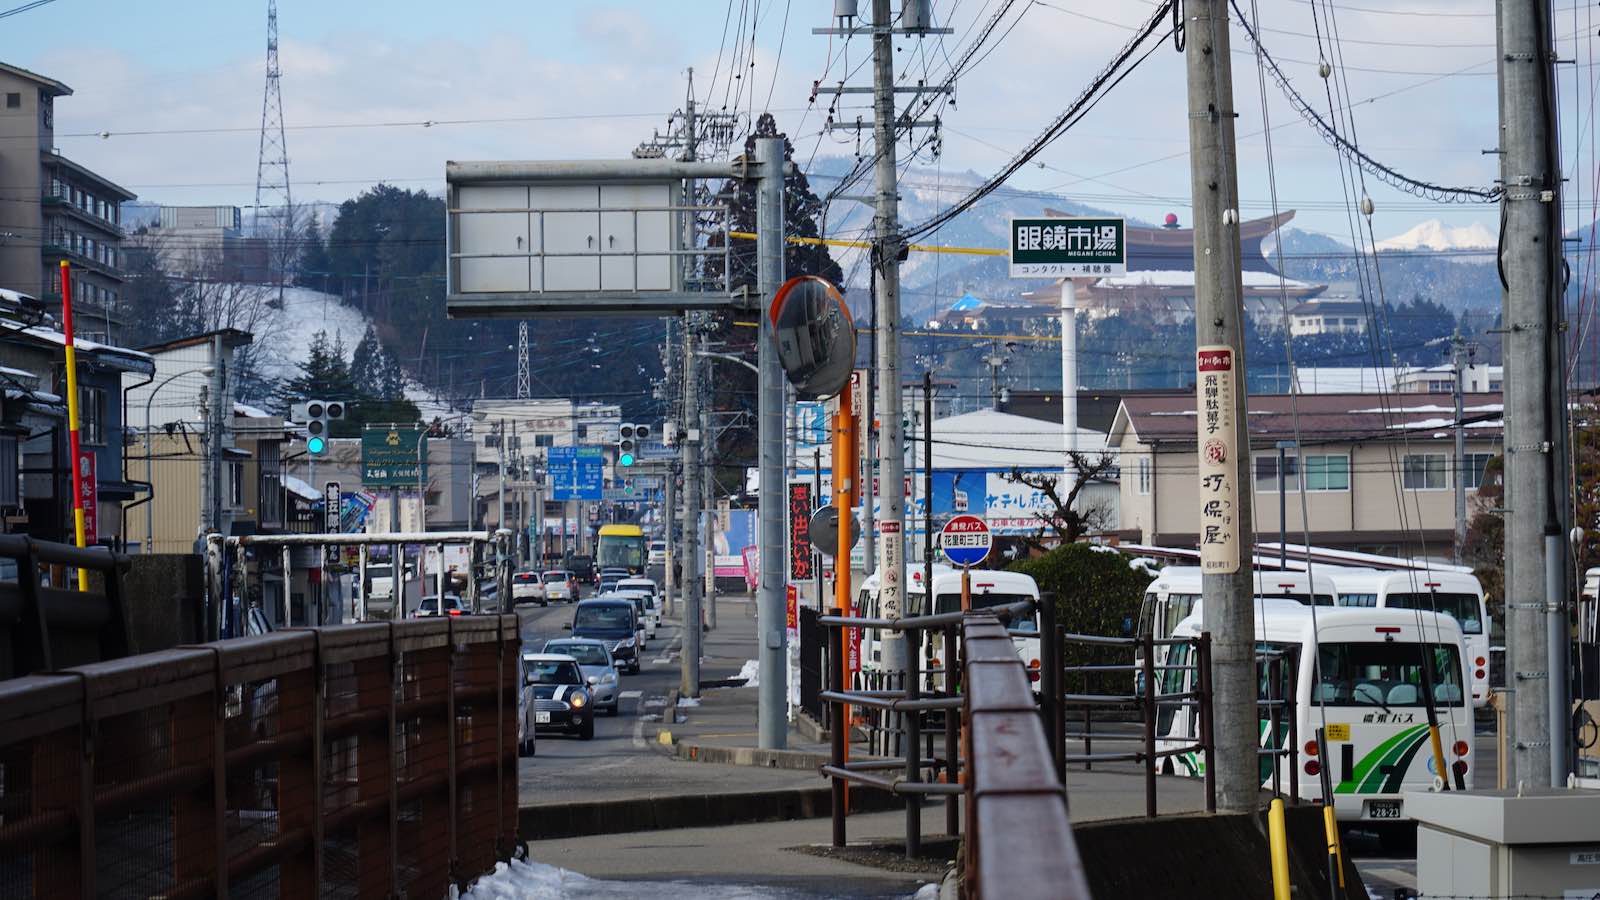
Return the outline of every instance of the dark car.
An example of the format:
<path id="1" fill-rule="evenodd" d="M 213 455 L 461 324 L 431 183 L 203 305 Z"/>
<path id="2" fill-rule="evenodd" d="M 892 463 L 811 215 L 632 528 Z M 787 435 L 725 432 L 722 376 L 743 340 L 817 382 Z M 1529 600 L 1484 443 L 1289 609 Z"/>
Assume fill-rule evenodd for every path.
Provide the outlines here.
<path id="1" fill-rule="evenodd" d="M 583 583 L 594 584 L 596 580 L 596 574 L 593 557 L 585 555 L 571 555 L 566 558 L 564 568 L 574 573 L 575 578 Z"/>
<path id="2" fill-rule="evenodd" d="M 534 700 L 534 724 L 536 730 L 558 730 L 573 733 L 587 741 L 594 736 L 594 709 L 578 662 L 568 654 L 523 654 L 527 682 L 533 686 Z"/>
<path id="3" fill-rule="evenodd" d="M 606 644 L 619 668 L 625 668 L 631 675 L 640 672 L 640 650 L 637 639 L 638 626 L 634 603 L 626 599 L 603 599 L 597 598 L 580 602 L 575 610 L 572 624 L 563 627 L 572 632 L 572 636 L 600 640 Z"/>

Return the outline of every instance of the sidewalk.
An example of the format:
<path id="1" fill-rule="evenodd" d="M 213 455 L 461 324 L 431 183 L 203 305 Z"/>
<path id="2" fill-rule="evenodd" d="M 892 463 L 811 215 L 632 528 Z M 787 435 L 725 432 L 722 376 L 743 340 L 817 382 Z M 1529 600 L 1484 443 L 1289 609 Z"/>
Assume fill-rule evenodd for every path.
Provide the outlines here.
<path id="1" fill-rule="evenodd" d="M 680 700 L 678 722 L 661 727 L 671 734 L 674 755 L 683 760 L 814 772 L 830 760 L 830 743 L 813 741 L 791 725 L 785 750 L 763 750 L 757 747 L 758 696 L 755 686 L 734 680 L 748 662 L 757 658 L 759 652 L 755 602 L 749 595 L 722 596 L 719 601 L 718 629 L 705 633 L 702 651 L 702 692 L 698 702 Z M 866 757 L 865 744 L 858 742 L 851 747 L 851 759 Z"/>

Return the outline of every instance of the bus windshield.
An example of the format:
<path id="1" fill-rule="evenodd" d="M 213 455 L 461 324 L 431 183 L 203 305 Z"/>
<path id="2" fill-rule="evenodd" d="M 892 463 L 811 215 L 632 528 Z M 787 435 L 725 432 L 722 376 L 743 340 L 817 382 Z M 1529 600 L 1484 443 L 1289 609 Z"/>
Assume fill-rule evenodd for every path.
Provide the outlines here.
<path id="1" fill-rule="evenodd" d="M 971 607 L 975 610 L 1009 605 L 1033 599 L 1031 595 L 1004 593 L 972 593 L 971 598 Z M 961 598 L 959 593 L 942 593 L 936 595 L 937 606 L 936 613 L 958 612 L 961 608 Z M 1018 630 L 1036 630 L 1036 626 L 1030 617 L 1012 622 L 1011 627 Z"/>
<path id="2" fill-rule="evenodd" d="M 1417 593 L 1389 593 L 1386 598 L 1386 606 L 1392 608 L 1434 611 L 1452 616 L 1459 624 L 1464 634 L 1482 634 L 1479 598 L 1473 593 L 1421 592 Z"/>
<path id="3" fill-rule="evenodd" d="M 643 536 L 622 536 L 600 535 L 597 556 L 598 566 L 605 567 L 625 568 L 633 570 L 642 569 L 645 552 L 645 542 Z"/>
<path id="4" fill-rule="evenodd" d="M 1434 699 L 1437 705 L 1462 706 L 1465 700 L 1457 648 L 1449 645 L 1390 642 L 1361 642 L 1357 643 L 1324 643 L 1319 646 L 1319 685 L 1313 696 L 1314 704 L 1334 706 L 1371 706 L 1387 710 L 1397 707 L 1416 708 L 1426 706 L 1423 660 L 1431 656 Z"/>

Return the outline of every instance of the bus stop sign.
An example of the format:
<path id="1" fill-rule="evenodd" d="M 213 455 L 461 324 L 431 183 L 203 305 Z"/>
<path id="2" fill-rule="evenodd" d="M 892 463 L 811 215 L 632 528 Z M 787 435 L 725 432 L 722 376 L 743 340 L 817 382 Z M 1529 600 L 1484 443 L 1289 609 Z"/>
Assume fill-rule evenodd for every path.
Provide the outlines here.
<path id="1" fill-rule="evenodd" d="M 992 546 L 992 535 L 985 520 L 977 516 L 964 514 L 953 517 L 945 524 L 940 533 L 940 547 L 952 564 L 963 567 L 970 567 L 981 563 L 988 555 Z"/>

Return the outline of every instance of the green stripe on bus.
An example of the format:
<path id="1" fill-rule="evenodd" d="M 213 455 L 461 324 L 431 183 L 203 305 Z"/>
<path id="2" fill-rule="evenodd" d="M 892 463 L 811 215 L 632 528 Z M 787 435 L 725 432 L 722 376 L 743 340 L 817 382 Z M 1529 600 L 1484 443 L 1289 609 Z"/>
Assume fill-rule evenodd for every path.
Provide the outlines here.
<path id="1" fill-rule="evenodd" d="M 1373 770 L 1369 772 L 1361 787 L 1362 793 L 1381 792 L 1391 792 L 1390 784 L 1398 785 L 1403 779 L 1405 768 L 1421 744 L 1427 740 L 1427 726 L 1420 726 L 1418 732 L 1390 750 Z"/>
<path id="2" fill-rule="evenodd" d="M 1426 725 L 1411 727 L 1395 734 L 1362 757 L 1355 766 L 1350 779 L 1342 781 L 1335 787 L 1335 793 L 1346 793 L 1369 792 L 1364 784 L 1369 773 L 1375 770 L 1389 754 L 1406 742 L 1419 739 L 1426 733 Z"/>

